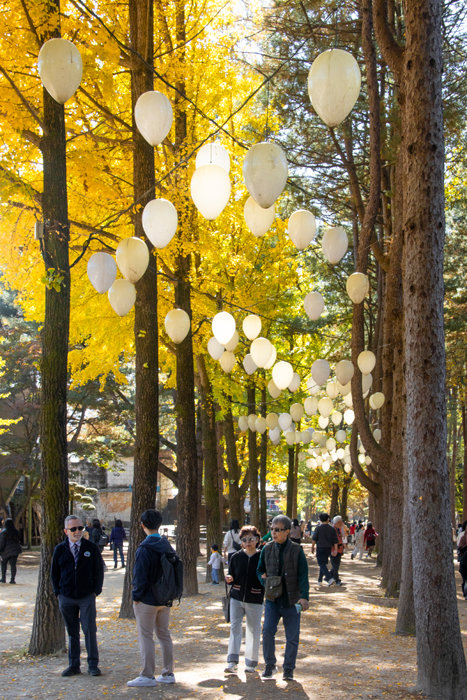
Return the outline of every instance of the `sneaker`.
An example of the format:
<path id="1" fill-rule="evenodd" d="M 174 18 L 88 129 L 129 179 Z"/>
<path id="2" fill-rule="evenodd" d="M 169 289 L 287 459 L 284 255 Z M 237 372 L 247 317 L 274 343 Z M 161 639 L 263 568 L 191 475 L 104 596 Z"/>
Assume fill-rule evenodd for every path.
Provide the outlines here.
<path id="1" fill-rule="evenodd" d="M 336 581 L 332 578 L 330 578 L 327 582 L 328 587 L 330 587 L 334 585 L 335 585 Z"/>
<path id="2" fill-rule="evenodd" d="M 267 679 L 272 679 L 275 674 L 277 669 L 275 665 L 273 664 L 267 664 L 262 674 L 261 675 L 262 678 Z"/>
<path id="3" fill-rule="evenodd" d="M 283 674 L 283 680 L 286 681 L 292 681 L 293 679 L 293 670 L 290 670 L 284 669 Z"/>
<path id="4" fill-rule="evenodd" d="M 341 586 L 343 585 L 342 582 L 343 581 L 337 581 L 336 584 L 337 586 Z"/>
<path id="5" fill-rule="evenodd" d="M 156 686 L 156 679 L 142 676 L 139 676 L 134 679 L 127 682 L 127 686 L 132 687 L 145 687 Z"/>
<path id="6" fill-rule="evenodd" d="M 228 663 L 224 670 L 224 673 L 230 674 L 231 673 L 236 673 L 237 671 L 237 663 L 233 662 L 228 662 Z"/>
<path id="7" fill-rule="evenodd" d="M 162 683 L 171 684 L 175 683 L 175 677 L 173 673 L 171 672 L 164 672 L 158 676 L 155 680 L 157 681 L 155 682 Z"/>
<path id="8" fill-rule="evenodd" d="M 253 673 L 257 671 L 256 667 L 252 666 L 245 665 L 245 672 L 249 673 Z"/>
<path id="9" fill-rule="evenodd" d="M 67 677 L 77 675 L 81 673 L 81 671 L 79 667 L 72 666 L 68 666 L 61 674 L 63 677 Z"/>

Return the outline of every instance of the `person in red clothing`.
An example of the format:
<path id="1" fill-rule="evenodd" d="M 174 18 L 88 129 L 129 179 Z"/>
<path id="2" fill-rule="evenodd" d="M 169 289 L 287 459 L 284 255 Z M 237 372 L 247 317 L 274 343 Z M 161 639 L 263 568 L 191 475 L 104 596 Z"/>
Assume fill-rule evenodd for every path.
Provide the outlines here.
<path id="1" fill-rule="evenodd" d="M 355 521 L 353 521 L 349 529 L 349 543 L 354 543 L 355 533 L 356 529 L 356 525 L 357 525 Z"/>
<path id="2" fill-rule="evenodd" d="M 364 535 L 364 545 L 367 551 L 367 555 L 366 556 L 371 558 L 371 555 L 376 543 L 376 537 L 379 535 L 373 527 L 371 522 L 368 522 Z"/>

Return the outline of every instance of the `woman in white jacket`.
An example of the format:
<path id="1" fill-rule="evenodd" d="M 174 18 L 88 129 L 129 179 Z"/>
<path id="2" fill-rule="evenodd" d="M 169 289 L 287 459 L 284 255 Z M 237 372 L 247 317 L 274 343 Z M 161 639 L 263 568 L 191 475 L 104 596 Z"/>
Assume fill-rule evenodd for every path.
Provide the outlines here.
<path id="1" fill-rule="evenodd" d="M 223 541 L 223 549 L 224 559 L 227 558 L 229 563 L 232 556 L 235 552 L 241 550 L 242 546 L 240 538 L 240 529 L 238 520 L 234 519 L 231 522 L 229 531 L 226 534 Z"/>
<path id="2" fill-rule="evenodd" d="M 354 559 L 359 553 L 359 558 L 361 561 L 363 557 L 364 545 L 364 534 L 365 530 L 363 524 L 359 522 L 355 532 L 355 546 L 353 551 L 351 555 L 351 559 Z"/>

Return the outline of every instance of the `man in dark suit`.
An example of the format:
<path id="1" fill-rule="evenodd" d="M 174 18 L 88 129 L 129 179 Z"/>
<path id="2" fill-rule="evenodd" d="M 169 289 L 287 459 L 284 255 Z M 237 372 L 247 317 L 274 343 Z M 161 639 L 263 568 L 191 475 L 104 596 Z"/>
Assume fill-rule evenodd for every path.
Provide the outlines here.
<path id="1" fill-rule="evenodd" d="M 102 591 L 104 572 L 103 560 L 98 547 L 82 537 L 84 527 L 81 519 L 70 514 L 65 520 L 65 529 L 66 539 L 55 547 L 52 560 L 51 577 L 53 589 L 59 600 L 59 607 L 63 617 L 69 638 L 68 648 L 69 666 L 62 672 L 62 676 L 72 676 L 80 673 L 80 621 L 84 633 L 87 653 L 88 673 L 94 676 L 102 675 L 98 665 L 98 657 L 96 615 L 96 598 Z"/>

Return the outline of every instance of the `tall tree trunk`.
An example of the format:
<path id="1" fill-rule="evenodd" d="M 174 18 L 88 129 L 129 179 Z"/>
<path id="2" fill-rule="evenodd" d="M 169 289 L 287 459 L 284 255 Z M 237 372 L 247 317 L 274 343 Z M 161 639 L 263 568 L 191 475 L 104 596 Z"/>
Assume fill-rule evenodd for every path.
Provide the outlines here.
<path id="1" fill-rule="evenodd" d="M 418 688 L 427 694 L 447 698 L 467 698 L 467 676 L 459 624 L 453 567 L 449 499 L 449 478 L 446 455 L 445 358 L 443 320 L 443 269 L 444 213 L 443 178 L 444 156 L 442 101 L 442 0 L 411 0 L 405 3 L 406 44 L 402 64 L 402 129 L 405 160 L 403 185 L 406 193 L 404 204 L 404 289 L 409 503 L 414 579 L 414 599 L 417 635 Z M 420 537 L 420 533 L 429 531 L 431 538 Z M 440 590 L 444 604 L 440 606 Z"/>
<path id="2" fill-rule="evenodd" d="M 347 514 L 348 506 L 348 494 L 349 488 L 351 481 L 351 475 L 344 477 L 344 482 L 343 484 L 341 496 L 340 513 L 344 521 L 347 522 L 348 520 L 348 512 Z"/>
<path id="3" fill-rule="evenodd" d="M 339 486 L 338 481 L 333 481 L 331 488 L 331 500 L 330 505 L 329 512 L 331 519 L 338 513 Z"/>
<path id="4" fill-rule="evenodd" d="M 295 466 L 295 450 L 293 446 L 289 446 L 287 450 L 288 456 L 287 488 L 286 501 L 286 514 L 292 519 L 293 505 L 294 486 Z"/>
<path id="5" fill-rule="evenodd" d="M 298 477 L 299 455 L 299 446 L 297 445 L 295 449 L 294 462 L 294 469 L 293 492 L 291 518 L 297 518 L 298 504 Z"/>
<path id="6" fill-rule="evenodd" d="M 64 648 L 65 642 L 63 622 L 50 581 L 50 567 L 54 548 L 63 538 L 63 527 L 68 505 L 67 426 L 67 362 L 70 304 L 70 277 L 68 252 L 69 234 L 66 175 L 66 145 L 64 107 L 56 102 L 44 88 L 43 97 L 45 131 L 41 141 L 43 161 L 43 214 L 45 229 L 42 250 L 48 282 L 45 291 L 45 314 L 41 337 L 42 344 L 41 375 L 42 388 L 40 429 L 42 522 L 41 527 L 41 555 L 33 625 L 28 653 L 35 655 L 53 653 Z M 50 13 L 49 23 L 57 28 L 43 37 L 43 41 L 59 34 L 59 2 L 51 2 L 47 6 Z"/>
<path id="7" fill-rule="evenodd" d="M 248 437 L 249 471 L 250 499 L 250 504 L 251 508 L 250 515 L 250 522 L 257 526 L 259 522 L 259 500 L 258 477 L 258 460 L 257 437 L 256 431 L 248 430 Z M 256 413 L 256 408 L 255 385 L 249 381 L 247 392 L 248 414 Z"/>
<path id="8" fill-rule="evenodd" d="M 258 528 L 263 533 L 267 532 L 267 500 L 266 485 L 267 465 L 268 443 L 268 434 L 266 430 L 261 436 L 260 447 L 260 508 Z M 261 392 L 261 415 L 266 418 L 267 404 L 266 389 L 263 385 Z"/>
<path id="9" fill-rule="evenodd" d="M 132 598 L 132 574 L 136 549 L 144 535 L 140 525 L 141 515 L 147 508 L 155 508 L 159 449 L 158 345 L 157 302 L 157 261 L 153 247 L 144 234 L 141 217 L 142 207 L 154 197 L 155 187 L 154 154 L 152 146 L 142 137 L 137 128 L 133 117 L 133 181 L 134 201 L 138 203 L 134 220 L 135 236 L 144 239 L 151 253 L 148 269 L 136 285 L 137 291 L 135 306 L 134 336 L 135 340 L 135 378 L 136 382 L 135 405 L 136 431 L 129 545 L 121 606 L 119 616 L 123 618 L 134 618 Z M 153 89 L 153 3 L 146 0 L 129 0 L 130 42 L 135 55 L 131 71 L 132 115 L 137 100 L 142 93 Z"/>
<path id="10" fill-rule="evenodd" d="M 462 427 L 463 443 L 463 471 L 462 504 L 462 523 L 467 519 L 467 421 L 465 401 L 463 399 L 461 406 Z"/>
<path id="11" fill-rule="evenodd" d="M 224 431 L 226 450 L 228 477 L 228 494 L 230 515 L 230 519 L 236 519 L 240 521 L 242 516 L 240 485 L 240 467 L 238 461 L 236 448 L 235 435 L 231 405 L 229 402 L 229 406 L 226 412 L 224 420 Z"/>
<path id="12" fill-rule="evenodd" d="M 454 387 L 453 390 L 451 412 L 451 417 L 449 431 L 449 439 L 451 450 L 451 454 L 449 470 L 450 498 L 450 504 L 451 524 L 454 529 L 457 526 L 456 517 L 455 490 L 456 465 L 457 463 L 458 445 L 460 434 L 457 423 L 458 408 L 457 393 L 457 387 Z M 447 452 L 449 455 L 449 444 Z"/>

